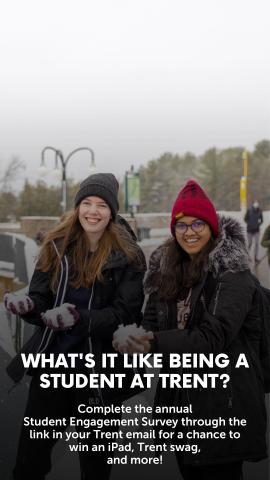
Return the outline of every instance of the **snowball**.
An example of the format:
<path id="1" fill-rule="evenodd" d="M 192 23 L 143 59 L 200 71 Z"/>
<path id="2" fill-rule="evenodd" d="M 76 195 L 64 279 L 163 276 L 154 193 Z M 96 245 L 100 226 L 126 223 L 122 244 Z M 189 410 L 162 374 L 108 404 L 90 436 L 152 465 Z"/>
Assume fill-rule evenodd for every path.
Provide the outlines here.
<path id="1" fill-rule="evenodd" d="M 145 335 L 146 333 L 145 329 L 141 326 L 139 327 L 134 323 L 129 325 L 124 326 L 123 324 L 119 325 L 118 329 L 115 331 L 114 336 L 114 340 L 115 340 L 122 346 L 126 345 L 127 340 L 129 336 L 139 337 Z"/>

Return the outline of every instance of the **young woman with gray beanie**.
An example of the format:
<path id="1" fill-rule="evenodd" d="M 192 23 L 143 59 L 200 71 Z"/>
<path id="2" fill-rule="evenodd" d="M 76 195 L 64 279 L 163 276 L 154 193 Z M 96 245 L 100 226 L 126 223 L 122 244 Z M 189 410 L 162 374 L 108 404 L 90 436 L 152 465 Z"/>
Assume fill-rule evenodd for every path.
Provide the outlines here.
<path id="1" fill-rule="evenodd" d="M 85 354 L 90 351 L 95 354 L 96 365 L 100 364 L 101 353 L 113 353 L 112 342 L 113 333 L 120 324 L 139 323 L 144 296 L 142 284 L 145 268 L 145 259 L 130 231 L 119 223 L 117 216 L 118 208 L 118 182 L 112 173 L 99 173 L 88 177 L 81 184 L 75 198 L 73 211 L 66 215 L 63 221 L 47 234 L 42 245 L 37 264 L 27 295 L 6 294 L 5 305 L 8 310 L 20 315 L 26 321 L 38 326 L 33 353 L 42 352 L 58 354 L 79 352 Z M 48 417 L 49 419 L 79 417 L 78 405 L 82 403 L 98 405 L 113 404 L 118 405 L 132 394 L 127 383 L 123 389 L 112 388 L 96 389 L 56 388 L 40 388 L 40 371 L 32 370 L 32 380 L 25 415 L 37 419 Z M 13 474 L 14 480 L 43 480 L 51 468 L 51 452 L 57 440 L 52 438 L 39 440 L 30 439 L 27 427 L 23 425 L 20 439 L 16 464 Z M 111 465 L 107 464 L 107 452 L 91 452 L 91 443 L 97 443 L 92 435 L 87 452 L 80 452 L 81 480 L 109 479 Z M 8 369 L 15 381 L 19 380 L 23 374 L 20 354 Z M 124 373 L 121 356 L 113 373 Z M 76 372 L 85 372 L 84 362 L 77 361 Z M 106 369 L 96 368 L 96 373 L 106 373 Z M 47 427 L 51 433 L 54 427 Z"/>

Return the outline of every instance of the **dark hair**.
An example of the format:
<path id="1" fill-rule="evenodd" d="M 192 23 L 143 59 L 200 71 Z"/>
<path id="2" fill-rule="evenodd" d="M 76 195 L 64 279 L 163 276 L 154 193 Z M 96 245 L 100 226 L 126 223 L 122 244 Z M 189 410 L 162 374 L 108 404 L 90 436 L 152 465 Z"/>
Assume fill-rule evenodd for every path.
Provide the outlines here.
<path id="1" fill-rule="evenodd" d="M 186 298 L 189 289 L 199 283 L 205 273 L 208 260 L 209 254 L 214 247 L 215 243 L 214 239 L 212 237 L 198 254 L 191 258 L 181 247 L 174 237 L 167 240 L 164 245 L 166 253 L 166 267 L 161 276 L 159 289 L 158 290 L 158 297 L 163 300 L 174 300 Z"/>

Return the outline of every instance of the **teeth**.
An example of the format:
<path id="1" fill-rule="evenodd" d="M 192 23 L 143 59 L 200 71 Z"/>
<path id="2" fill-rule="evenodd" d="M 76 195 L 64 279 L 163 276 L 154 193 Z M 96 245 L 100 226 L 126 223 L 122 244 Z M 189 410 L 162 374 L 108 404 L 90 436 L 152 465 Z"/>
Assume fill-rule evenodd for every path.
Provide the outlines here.
<path id="1" fill-rule="evenodd" d="M 88 219 L 86 217 L 86 221 L 91 224 L 96 224 L 100 221 L 98 219 L 94 220 Z"/>
<path id="2" fill-rule="evenodd" d="M 188 243 L 195 243 L 199 241 L 196 239 L 189 239 L 185 241 Z"/>

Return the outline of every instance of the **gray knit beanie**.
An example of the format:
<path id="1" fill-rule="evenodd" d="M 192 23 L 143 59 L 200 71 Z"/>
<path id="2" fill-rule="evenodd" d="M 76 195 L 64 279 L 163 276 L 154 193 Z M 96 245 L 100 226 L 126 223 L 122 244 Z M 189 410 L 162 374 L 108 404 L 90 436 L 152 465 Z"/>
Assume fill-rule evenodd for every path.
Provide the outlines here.
<path id="1" fill-rule="evenodd" d="M 113 174 L 109 173 L 96 173 L 98 174 L 93 174 L 88 177 L 81 183 L 78 191 L 75 197 L 75 207 L 77 207 L 83 199 L 89 196 L 96 196 L 101 198 L 107 203 L 110 208 L 112 215 L 113 219 L 114 219 L 119 209 L 118 198 L 118 193 L 119 185 L 117 180 Z"/>

